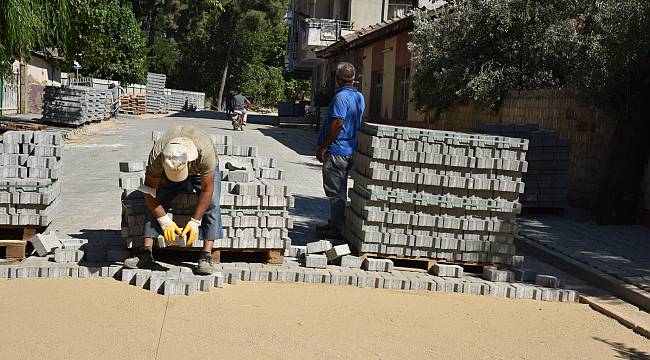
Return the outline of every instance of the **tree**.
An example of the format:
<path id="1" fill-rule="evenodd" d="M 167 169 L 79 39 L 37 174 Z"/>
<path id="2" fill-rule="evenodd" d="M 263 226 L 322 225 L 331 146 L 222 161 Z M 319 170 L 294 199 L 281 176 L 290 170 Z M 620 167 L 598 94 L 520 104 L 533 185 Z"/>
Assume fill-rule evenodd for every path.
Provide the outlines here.
<path id="1" fill-rule="evenodd" d="M 81 63 L 87 73 L 93 76 L 98 77 L 118 80 L 131 83 L 143 82 L 146 77 L 146 50 L 144 36 L 129 4 L 122 4 L 118 1 L 106 0 L 91 0 L 82 2 L 76 2 L 72 10 L 73 18 L 68 39 L 68 60 L 76 60 Z"/>
<path id="2" fill-rule="evenodd" d="M 47 47 L 64 47 L 70 17 L 69 12 L 69 0 L 0 0 L 0 50 L 0 76 L 9 75 L 13 61 L 21 58 L 28 59 L 31 50 Z"/>
<path id="3" fill-rule="evenodd" d="M 219 94 L 217 100 L 217 107 L 221 109 L 225 87 L 228 75 L 228 70 L 229 66 L 235 39 L 238 29 L 239 22 L 250 30 L 264 22 L 277 23 L 281 18 L 287 6 L 286 0 L 231 0 L 224 3 L 225 15 L 229 37 L 228 38 L 223 68 L 223 72 L 220 83 Z"/>
<path id="4" fill-rule="evenodd" d="M 442 112 L 456 103 L 469 102 L 495 108 L 508 90 L 562 86 L 566 82 L 577 54 L 577 32 L 571 21 L 570 0 L 561 0 L 542 2 L 523 0 L 500 0 L 492 1 L 470 0 L 451 1 L 432 18 L 426 13 L 420 13 L 416 16 L 412 47 L 415 71 L 414 101 L 421 110 Z"/>
<path id="5" fill-rule="evenodd" d="M 650 3 L 646 0 L 623 0 L 612 2 L 597 0 L 557 0 L 551 1 L 509 0 L 455 0 L 433 15 L 420 13 L 416 17 L 412 46 L 414 66 L 414 100 L 420 110 L 442 112 L 456 104 L 469 103 L 496 108 L 505 94 L 512 90 L 545 88 L 549 87 L 574 89 L 584 104 L 606 111 L 616 126 L 609 164 L 602 164 L 607 179 L 599 191 L 600 201 L 592 207 L 594 217 L 602 222 L 623 223 L 633 221 L 639 198 L 640 184 L 650 151 L 647 135 L 650 130 L 650 107 L 645 99 L 650 98 Z"/>

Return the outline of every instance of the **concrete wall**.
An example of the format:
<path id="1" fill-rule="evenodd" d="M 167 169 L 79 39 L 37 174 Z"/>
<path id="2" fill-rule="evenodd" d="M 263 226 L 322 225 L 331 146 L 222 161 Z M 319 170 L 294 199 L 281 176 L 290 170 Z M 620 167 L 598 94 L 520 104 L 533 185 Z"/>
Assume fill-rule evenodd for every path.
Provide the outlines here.
<path id="1" fill-rule="evenodd" d="M 61 84 L 61 70 L 55 67 L 45 60 L 45 59 L 38 56 L 33 56 L 26 67 L 27 101 L 26 113 L 39 113 L 42 111 L 43 103 L 43 94 L 45 87 L 49 85 L 60 86 Z"/>
<path id="2" fill-rule="evenodd" d="M 382 10 L 382 0 L 351 0 L 350 7 L 350 18 L 353 23 L 354 29 L 357 30 L 381 22 Z"/>

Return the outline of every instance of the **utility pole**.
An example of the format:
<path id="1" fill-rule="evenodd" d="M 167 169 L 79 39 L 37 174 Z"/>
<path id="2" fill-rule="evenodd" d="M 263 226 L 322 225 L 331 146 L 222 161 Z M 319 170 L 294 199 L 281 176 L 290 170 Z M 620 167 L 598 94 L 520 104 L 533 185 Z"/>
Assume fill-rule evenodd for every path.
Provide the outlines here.
<path id="1" fill-rule="evenodd" d="M 24 56 L 21 50 L 19 61 L 19 113 L 23 114 L 27 112 L 27 108 L 26 104 L 27 104 L 26 73 L 26 65 L 24 61 Z"/>

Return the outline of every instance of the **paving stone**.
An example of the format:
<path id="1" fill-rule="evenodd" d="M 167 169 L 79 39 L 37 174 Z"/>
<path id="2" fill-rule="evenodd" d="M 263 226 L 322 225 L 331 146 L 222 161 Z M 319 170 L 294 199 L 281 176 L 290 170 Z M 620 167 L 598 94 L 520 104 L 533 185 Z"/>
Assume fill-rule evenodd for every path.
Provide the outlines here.
<path id="1" fill-rule="evenodd" d="M 388 259 L 384 259 L 366 258 L 363 263 L 363 267 L 369 271 L 384 272 L 393 272 L 393 264 L 392 260 Z"/>
<path id="2" fill-rule="evenodd" d="M 33 237 L 29 240 L 32 244 L 35 250 L 39 256 L 44 256 L 52 252 L 56 248 L 63 247 L 57 236 L 55 232 L 50 232 L 43 234 L 38 234 Z"/>
<path id="3" fill-rule="evenodd" d="M 332 245 L 330 241 L 324 240 L 318 240 L 320 241 L 308 243 L 306 246 L 307 254 L 315 254 L 324 253 L 332 248 Z"/>
<path id="4" fill-rule="evenodd" d="M 554 276 L 548 275 L 537 275 L 535 279 L 535 284 L 541 286 L 553 288 L 558 288 L 560 283 L 558 278 Z"/>
<path id="5" fill-rule="evenodd" d="M 514 272 L 507 270 L 500 270 L 487 266 L 483 268 L 483 279 L 490 281 L 497 282 L 510 282 L 510 283 L 515 281 L 515 276 Z"/>
<path id="6" fill-rule="evenodd" d="M 514 273 L 515 277 L 515 280 L 519 281 L 530 282 L 535 282 L 537 274 L 537 272 L 533 270 L 529 269 L 521 268 L 513 268 L 510 270 Z"/>
<path id="7" fill-rule="evenodd" d="M 307 254 L 305 257 L 305 266 L 309 268 L 318 268 L 323 269 L 327 268 L 327 260 L 328 260 L 326 255 L 318 254 Z"/>
<path id="8" fill-rule="evenodd" d="M 363 259 L 362 258 L 350 255 L 346 255 L 342 257 L 341 258 L 341 267 L 360 269 L 363 263 Z"/>
<path id="9" fill-rule="evenodd" d="M 341 245 L 337 245 L 326 251 L 327 261 L 331 262 L 344 256 L 347 255 L 351 254 L 350 248 L 347 244 L 343 244 Z"/>
<path id="10" fill-rule="evenodd" d="M 433 274 L 442 277 L 446 277 L 463 278 L 463 271 L 464 271 L 462 267 L 458 265 L 453 265 L 436 263 L 432 268 Z"/>

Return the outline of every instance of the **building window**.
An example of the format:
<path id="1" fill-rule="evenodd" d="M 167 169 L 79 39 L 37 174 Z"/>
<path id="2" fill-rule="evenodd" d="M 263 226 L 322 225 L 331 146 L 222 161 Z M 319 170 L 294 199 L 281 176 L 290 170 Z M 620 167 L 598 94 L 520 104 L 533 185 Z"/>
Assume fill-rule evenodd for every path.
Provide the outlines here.
<path id="1" fill-rule="evenodd" d="M 399 66 L 396 68 L 395 81 L 395 93 L 393 111 L 393 118 L 401 120 L 405 120 L 408 118 L 409 98 L 409 90 L 410 70 L 409 66 Z"/>
<path id="2" fill-rule="evenodd" d="M 390 19 L 407 15 L 408 12 L 414 8 L 414 0 L 390 0 L 388 4 L 387 19 Z"/>
<path id="3" fill-rule="evenodd" d="M 371 120 L 377 120 L 381 118 L 382 95 L 383 81 L 383 71 L 373 71 L 371 77 L 371 84 L 370 107 L 370 111 L 369 115 Z"/>

